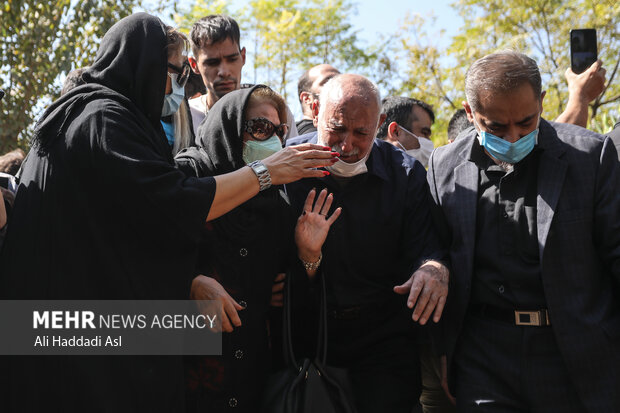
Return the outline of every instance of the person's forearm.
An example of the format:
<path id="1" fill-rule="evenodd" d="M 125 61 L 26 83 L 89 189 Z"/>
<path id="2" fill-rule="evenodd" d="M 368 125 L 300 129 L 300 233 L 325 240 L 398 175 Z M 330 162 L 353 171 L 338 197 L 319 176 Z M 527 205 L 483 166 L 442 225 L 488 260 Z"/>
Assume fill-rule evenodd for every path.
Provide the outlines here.
<path id="1" fill-rule="evenodd" d="M 588 103 L 581 101 L 578 99 L 569 99 L 567 106 L 563 113 L 558 116 L 555 121 L 557 122 L 577 125 L 583 127 L 587 127 L 588 117 Z"/>
<path id="2" fill-rule="evenodd" d="M 216 192 L 210 209 L 207 218 L 208 222 L 221 216 L 250 199 L 258 193 L 260 188 L 258 178 L 252 169 L 247 166 L 233 172 L 213 177 L 216 182 Z"/>

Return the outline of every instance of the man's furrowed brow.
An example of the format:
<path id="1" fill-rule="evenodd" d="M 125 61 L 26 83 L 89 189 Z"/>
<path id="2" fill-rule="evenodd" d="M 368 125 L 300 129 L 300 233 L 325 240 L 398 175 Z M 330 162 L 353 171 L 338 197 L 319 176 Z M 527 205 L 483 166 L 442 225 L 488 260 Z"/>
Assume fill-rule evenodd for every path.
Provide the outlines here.
<path id="1" fill-rule="evenodd" d="M 518 124 L 525 124 L 530 122 L 537 114 L 534 114 L 527 116 L 521 120 L 516 122 Z"/>
<path id="2" fill-rule="evenodd" d="M 506 124 L 491 120 L 486 119 L 482 119 L 484 126 L 489 127 L 498 128 L 505 127 L 506 125 Z"/>
<path id="3" fill-rule="evenodd" d="M 344 126 L 340 121 L 333 119 L 331 119 L 327 122 L 330 127 L 334 127 L 334 128 L 338 127 L 342 127 Z"/>

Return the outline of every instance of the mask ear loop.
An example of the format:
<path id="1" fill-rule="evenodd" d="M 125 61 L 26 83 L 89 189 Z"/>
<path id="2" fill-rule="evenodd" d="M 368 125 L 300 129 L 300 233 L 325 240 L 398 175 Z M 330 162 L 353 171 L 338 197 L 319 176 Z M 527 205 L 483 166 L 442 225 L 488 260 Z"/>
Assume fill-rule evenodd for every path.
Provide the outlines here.
<path id="1" fill-rule="evenodd" d="M 167 75 L 170 77 L 172 85 L 172 92 L 176 91 L 175 90 L 180 92 L 182 89 L 184 95 L 184 84 L 183 86 L 179 84 L 178 79 L 180 74 L 167 72 Z"/>
<path id="2" fill-rule="evenodd" d="M 421 143 L 421 139 L 427 139 L 417 135 L 405 128 L 400 125 L 398 125 L 398 128 L 402 129 L 405 133 L 408 133 L 417 139 L 418 141 L 419 148 L 415 149 L 421 149 L 422 145 Z M 407 149 L 399 142 L 401 141 L 397 141 L 398 144 L 406 153 Z"/>

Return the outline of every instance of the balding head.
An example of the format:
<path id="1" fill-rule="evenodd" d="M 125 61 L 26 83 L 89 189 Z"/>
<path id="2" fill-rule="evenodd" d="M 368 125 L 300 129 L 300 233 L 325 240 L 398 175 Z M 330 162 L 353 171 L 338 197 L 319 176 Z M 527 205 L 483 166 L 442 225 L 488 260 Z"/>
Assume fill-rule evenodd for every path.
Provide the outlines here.
<path id="1" fill-rule="evenodd" d="M 363 76 L 354 74 L 343 74 L 335 76 L 328 82 L 324 85 L 320 98 L 321 102 L 328 101 L 338 104 L 346 102 L 356 102 L 360 104 L 368 105 L 377 111 L 376 119 L 378 120 L 381 106 L 381 100 L 379 91 L 375 84 Z"/>
<path id="2" fill-rule="evenodd" d="M 307 70 L 300 78 L 298 84 L 298 95 L 304 116 L 304 118 L 311 119 L 312 117 L 312 106 L 315 101 L 317 101 L 322 89 L 323 85 L 336 75 L 340 74 L 339 70 L 328 64 L 320 64 Z"/>
<path id="3" fill-rule="evenodd" d="M 341 153 L 341 160 L 350 163 L 355 162 L 366 156 L 370 149 L 380 122 L 381 114 L 380 94 L 376 86 L 363 76 L 352 74 L 344 74 L 333 77 L 322 89 L 318 110 L 314 109 L 315 126 L 317 126 L 319 142 L 331 147 Z"/>
<path id="4" fill-rule="evenodd" d="M 311 83 L 311 87 L 321 87 L 334 76 L 340 74 L 340 71 L 331 65 L 329 64 L 320 64 L 313 67 L 308 70 L 308 76 Z"/>

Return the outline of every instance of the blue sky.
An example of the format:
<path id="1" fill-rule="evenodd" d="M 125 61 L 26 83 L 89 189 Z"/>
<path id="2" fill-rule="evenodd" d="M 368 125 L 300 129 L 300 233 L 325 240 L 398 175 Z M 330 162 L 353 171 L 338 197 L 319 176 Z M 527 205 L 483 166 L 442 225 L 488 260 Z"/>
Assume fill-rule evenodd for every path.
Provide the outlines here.
<path id="1" fill-rule="evenodd" d="M 442 42 L 447 42 L 451 36 L 457 33 L 458 28 L 462 25 L 462 18 L 449 6 L 454 1 L 442 0 L 427 1 L 387 0 L 356 0 L 358 14 L 351 19 L 355 28 L 360 30 L 359 34 L 361 38 L 371 42 L 378 32 L 386 34 L 393 32 L 402 22 L 407 12 L 417 13 L 423 16 L 427 16 L 431 13 L 437 17 L 436 25 L 428 32 L 438 32 L 442 29 L 447 30 Z"/>

